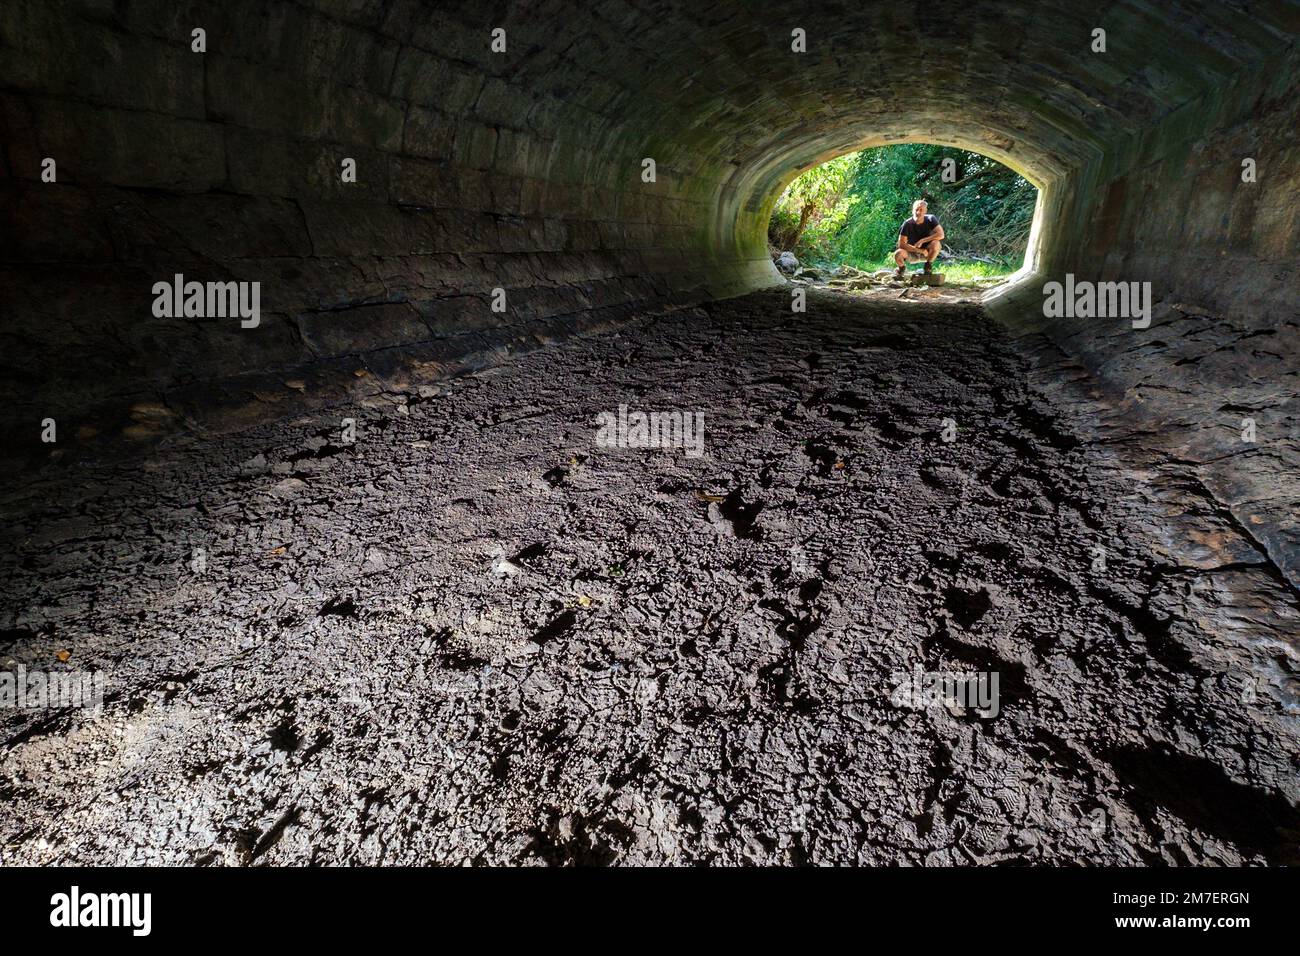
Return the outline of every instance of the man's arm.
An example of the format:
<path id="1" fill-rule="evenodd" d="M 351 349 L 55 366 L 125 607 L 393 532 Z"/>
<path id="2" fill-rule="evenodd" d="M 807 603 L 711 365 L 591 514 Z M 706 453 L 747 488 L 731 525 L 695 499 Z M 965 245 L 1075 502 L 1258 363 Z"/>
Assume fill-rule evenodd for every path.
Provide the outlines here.
<path id="1" fill-rule="evenodd" d="M 920 241 L 919 245 L 924 245 L 930 242 L 942 240 L 945 236 L 944 230 L 942 225 L 936 223 L 935 230 L 928 236 Z"/>
<path id="2" fill-rule="evenodd" d="M 905 234 L 900 232 L 898 239 L 897 248 L 908 252 L 919 253 L 924 252 L 919 247 L 908 242 Z"/>

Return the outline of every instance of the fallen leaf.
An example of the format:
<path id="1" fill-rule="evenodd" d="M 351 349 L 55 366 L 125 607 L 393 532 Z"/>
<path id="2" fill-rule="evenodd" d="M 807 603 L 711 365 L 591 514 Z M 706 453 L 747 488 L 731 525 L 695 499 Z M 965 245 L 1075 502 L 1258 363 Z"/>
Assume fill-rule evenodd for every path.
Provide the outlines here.
<path id="1" fill-rule="evenodd" d="M 285 554 L 287 550 L 286 546 L 280 546 L 273 549 L 269 552 L 272 555 L 280 555 Z"/>
<path id="2" fill-rule="evenodd" d="M 64 649 L 57 652 L 56 657 L 61 662 L 67 662 L 70 658 L 71 654 L 70 650 Z"/>

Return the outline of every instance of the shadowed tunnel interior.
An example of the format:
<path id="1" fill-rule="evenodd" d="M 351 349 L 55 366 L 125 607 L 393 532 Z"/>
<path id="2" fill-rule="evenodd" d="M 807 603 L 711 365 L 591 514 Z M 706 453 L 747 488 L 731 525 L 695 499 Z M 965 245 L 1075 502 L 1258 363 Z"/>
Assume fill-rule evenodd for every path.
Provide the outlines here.
<path id="1" fill-rule="evenodd" d="M 611 370 L 662 360 L 663 387 L 716 347 L 755 389 L 795 375 L 799 412 L 856 422 L 918 368 L 877 369 L 873 394 L 818 385 L 818 369 L 884 349 L 940 348 L 934 367 L 1016 418 L 1047 474 L 1087 447 L 1089 475 L 1107 474 L 1118 515 L 1149 481 L 1146 517 L 1090 519 L 1122 536 L 1150 535 L 1169 550 L 1143 570 L 1141 594 L 1081 586 L 1074 610 L 1089 606 L 1140 645 L 1176 675 L 1162 714 L 1190 707 L 1222 675 L 1256 674 L 1268 713 L 1214 745 L 1182 738 L 1084 744 L 1043 731 L 1026 737 L 1017 759 L 1104 770 L 1107 782 L 1074 809 L 1081 820 L 1103 806 L 1116 828 L 1140 819 L 1148 837 L 1100 843 L 993 838 L 960 853 L 952 829 L 960 800 L 922 796 L 882 842 L 813 844 L 754 832 L 696 844 L 726 801 L 684 810 L 627 792 L 642 769 L 620 769 L 600 812 L 557 809 L 516 828 L 389 850 L 389 858 L 609 860 L 899 858 L 986 862 L 1044 852 L 1047 858 L 1154 862 L 1290 860 L 1295 829 L 1296 589 L 1300 584 L 1300 322 L 1295 305 L 1300 231 L 1300 3 L 928 3 L 924 14 L 898 3 L 470 2 L 307 0 L 296 3 L 9 0 L 0 11 L 0 350 L 5 357 L 7 474 L 27 495 L 5 507 L 16 567 L 25 559 L 34 583 L 12 586 L 1 620 L 13 648 L 50 637 L 59 614 L 40 612 L 40 578 L 73 572 L 24 557 L 47 523 L 29 517 L 41 494 L 85 519 L 75 497 L 101 469 L 188 453 L 198 472 L 259 459 L 270 480 L 312 482 L 311 463 L 339 454 L 330 438 L 263 455 L 252 436 L 350 403 L 390 409 L 377 428 L 406 428 L 450 381 L 480 382 L 524 418 L 577 399 L 553 392 L 549 373 L 583 379 L 575 348 Z M 806 321 L 794 314 L 765 242 L 769 211 L 797 173 L 846 151 L 895 142 L 945 143 L 990 155 L 1041 189 L 1027 272 L 985 305 L 925 320 L 897 305 L 862 318 L 827 293 L 811 294 Z M 1076 279 L 1150 283 L 1154 308 L 1147 329 L 1122 318 L 1045 318 L 1043 284 Z M 156 315 L 153 286 L 178 274 L 199 281 L 260 282 L 260 322 Z M 311 809 L 303 803 L 260 820 L 209 822 L 234 861 L 286 856 Z M 999 596 L 954 564 L 935 592 L 955 630 L 999 612 Z M 1008 702 L 1033 693 L 1023 672 L 1049 659 L 993 639 L 944 660 L 1001 669 Z M 755 597 L 799 654 L 831 613 L 808 588 L 793 605 Z M 736 541 L 768 519 L 715 480 L 697 504 Z M 281 762 L 329 744 L 277 703 L 265 717 Z M 89 838 L 57 852 L 99 859 L 196 859 L 159 849 L 164 822 L 122 850 Z M 1162 579 L 1190 568 L 1220 571 L 1193 602 L 1163 607 Z M 760 678 L 783 707 L 799 708 L 795 659 L 777 655 Z M 587 611 L 582 603 L 561 613 L 539 609 L 531 643 L 544 652 Z M 883 449 L 903 450 L 924 431 L 905 411 L 871 426 Z M 977 742 L 920 741 L 902 760 L 946 767 Z M 1109 657 L 1083 625 L 1068 668 L 1086 674 L 1092 652 L 1121 674 L 1143 664 Z M 1015 815 L 1014 798 L 992 784 L 974 799 L 973 819 Z M 467 464 L 428 499 L 452 507 L 480 479 Z M 388 780 L 361 801 L 397 812 L 418 799 Z M 175 695 L 208 666 L 196 660 L 151 674 Z M 911 467 L 940 495 L 959 465 L 918 459 Z M 188 493 L 144 475 L 135 491 L 185 509 Z M 832 479 L 850 450 L 797 444 Z M 645 478 L 656 495 L 709 485 L 708 475 Z M 498 528 L 509 567 L 547 560 Z M 587 460 L 541 443 L 554 452 L 552 490 Z M 917 391 L 935 423 L 967 400 Z M 338 589 L 321 594 L 320 622 L 348 624 Z M 1016 492 L 993 458 L 959 466 Z M 384 860 L 383 849 L 366 846 L 323 851 L 328 859 Z M 485 764 L 483 781 L 506 781 L 511 758 L 508 747 Z M 647 400 L 651 383 L 621 393 L 609 379 L 606 405 Z M 515 422 L 466 397 L 465 421 Z M 158 562 L 188 561 L 189 540 L 158 546 Z M 146 658 L 158 649 L 123 640 L 109 658 Z M 528 708 L 516 700 L 492 726 L 513 731 Z M 748 394 L 736 382 L 710 395 L 716 409 Z M 457 628 L 442 621 L 414 641 L 436 646 Z M 703 393 L 666 390 L 660 404 L 690 407 Z M 1217 810 L 1215 801 L 1258 810 L 1246 824 Z M 709 696 L 675 724 L 726 709 Z M 9 759 L 32 746 L 30 725 L 8 742 Z M 399 436 L 403 448 L 440 439 L 420 430 Z M 632 669 L 633 698 L 659 679 Z M 396 570 L 362 549 L 365 573 Z M 58 421 L 57 445 L 40 441 L 44 419 Z M 494 660 L 462 649 L 463 672 Z M 940 567 L 959 558 L 915 541 Z M 961 373 L 964 348 L 988 378 Z M 1257 732 L 1272 756 L 1246 759 Z M 1075 494 L 1065 489 L 1043 498 L 1054 511 Z M 167 726 L 176 734 L 198 718 L 194 709 Z M 1242 442 L 1244 418 L 1254 421 L 1259 441 Z M 791 51 L 794 29 L 806 31 L 806 52 Z M 1199 613 L 1207 631 L 1178 637 Z M 343 160 L 355 160 L 355 183 L 341 180 Z M 258 545 L 288 545 L 289 527 Z M 21 840 L 23 860 L 48 851 Z"/>

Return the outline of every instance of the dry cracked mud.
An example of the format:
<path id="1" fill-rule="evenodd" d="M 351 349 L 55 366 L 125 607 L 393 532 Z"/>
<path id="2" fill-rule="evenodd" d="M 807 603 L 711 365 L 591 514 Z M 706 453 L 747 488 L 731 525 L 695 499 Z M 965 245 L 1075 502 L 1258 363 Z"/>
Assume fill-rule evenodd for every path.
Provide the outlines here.
<path id="1" fill-rule="evenodd" d="M 1255 543 L 1179 462 L 1141 451 L 1079 403 L 1038 389 L 1029 342 L 1008 340 L 973 305 L 861 302 L 839 293 L 813 292 L 804 316 L 778 291 L 633 320 L 618 333 L 572 339 L 437 386 L 409 387 L 228 436 L 193 437 L 157 448 L 144 459 L 53 464 L 5 490 L 1 661 L 34 669 L 100 669 L 107 679 L 103 709 L 0 713 L 0 857 L 6 863 L 540 863 L 1186 864 L 1298 862 L 1297 593 Z M 703 412 L 706 454 L 596 447 L 594 417 L 624 403 L 635 409 Z M 893 703 L 898 678 L 915 668 L 998 672 L 999 714 Z M 340 421 L 356 419 L 356 442 L 342 441 Z M 956 441 L 942 441 L 943 418 L 956 421 Z"/>

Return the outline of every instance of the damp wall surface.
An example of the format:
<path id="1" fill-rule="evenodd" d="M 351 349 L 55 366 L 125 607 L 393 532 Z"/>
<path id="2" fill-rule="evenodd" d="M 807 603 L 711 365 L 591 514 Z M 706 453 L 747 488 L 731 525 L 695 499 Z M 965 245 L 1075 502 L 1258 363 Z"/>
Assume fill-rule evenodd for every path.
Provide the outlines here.
<path id="1" fill-rule="evenodd" d="M 1080 174 L 1071 211 L 1046 225 L 1058 238 L 1048 244 L 1038 273 L 990 307 L 990 313 L 1021 335 L 1044 337 L 1092 376 L 1134 441 L 1165 451 L 1173 460 L 1194 462 L 1204 487 L 1229 510 L 1294 585 L 1300 583 L 1300 315 L 1296 265 L 1300 242 L 1300 62 L 1293 47 L 1261 71 L 1244 74 L 1198 98 Z M 1044 283 L 1064 280 L 1067 274 L 1083 280 L 1149 284 L 1150 316 L 1133 321 L 1125 317 L 1045 316 Z"/>

